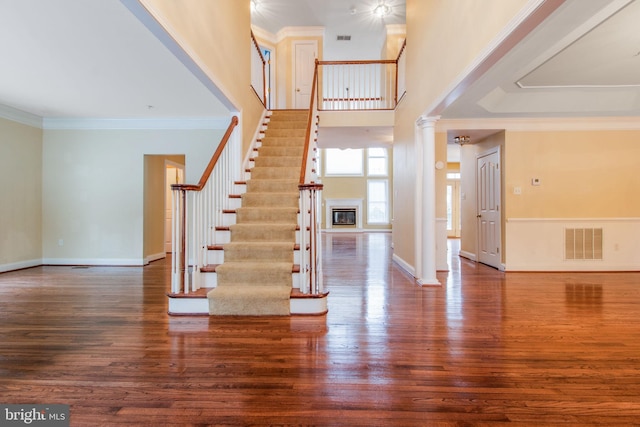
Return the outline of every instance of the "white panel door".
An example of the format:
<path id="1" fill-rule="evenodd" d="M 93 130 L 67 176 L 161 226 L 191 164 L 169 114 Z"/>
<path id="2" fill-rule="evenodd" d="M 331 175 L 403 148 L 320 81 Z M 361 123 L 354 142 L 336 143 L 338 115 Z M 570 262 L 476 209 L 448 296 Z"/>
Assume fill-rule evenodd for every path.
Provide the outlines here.
<path id="1" fill-rule="evenodd" d="M 315 62 L 317 55 L 317 41 L 298 41 L 294 43 L 294 58 L 293 62 L 294 66 L 294 109 L 309 109 L 310 101 L 315 66 Z"/>
<path id="2" fill-rule="evenodd" d="M 501 199 L 500 158 L 499 151 L 494 151 L 480 156 L 477 160 L 477 205 L 478 233 L 478 261 L 493 267 L 499 268 L 501 263 L 501 230 L 500 207 Z"/>

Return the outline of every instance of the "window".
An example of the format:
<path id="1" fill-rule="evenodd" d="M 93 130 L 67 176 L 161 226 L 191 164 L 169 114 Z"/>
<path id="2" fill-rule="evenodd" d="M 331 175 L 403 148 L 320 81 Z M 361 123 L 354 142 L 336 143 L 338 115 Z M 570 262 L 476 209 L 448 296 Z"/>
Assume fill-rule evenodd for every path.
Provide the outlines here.
<path id="1" fill-rule="evenodd" d="M 367 188 L 368 192 L 367 203 L 367 222 L 370 224 L 389 224 L 389 218 L 388 187 L 388 180 L 372 180 L 367 180 Z"/>
<path id="2" fill-rule="evenodd" d="M 332 148 L 325 150 L 325 176 L 336 175 L 340 175 L 363 176 L 363 149 L 346 149 L 344 150 Z"/>
<path id="3" fill-rule="evenodd" d="M 384 148 L 368 148 L 368 176 L 388 176 L 388 169 L 387 150 Z"/>

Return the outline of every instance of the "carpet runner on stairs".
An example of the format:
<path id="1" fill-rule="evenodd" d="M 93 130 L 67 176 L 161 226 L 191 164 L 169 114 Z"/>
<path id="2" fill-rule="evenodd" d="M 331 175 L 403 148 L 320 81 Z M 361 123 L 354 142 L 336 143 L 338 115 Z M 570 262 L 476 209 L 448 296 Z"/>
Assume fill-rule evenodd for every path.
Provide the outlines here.
<path id="1" fill-rule="evenodd" d="M 210 315 L 289 315 L 292 283 L 293 258 L 299 201 L 298 181 L 303 154 L 308 114 L 307 110 L 293 111 L 273 111 L 251 172 L 251 179 L 247 181 L 247 191 L 242 196 L 241 208 L 236 210 L 236 224 L 231 226 L 231 242 L 224 245 L 224 263 L 216 268 L 217 286 L 208 293 Z"/>

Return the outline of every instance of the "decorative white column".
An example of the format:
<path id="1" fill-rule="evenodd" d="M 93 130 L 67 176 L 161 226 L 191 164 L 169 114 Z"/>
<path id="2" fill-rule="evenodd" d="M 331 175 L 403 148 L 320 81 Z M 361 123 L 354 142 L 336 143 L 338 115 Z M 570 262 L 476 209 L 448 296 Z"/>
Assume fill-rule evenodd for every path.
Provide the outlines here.
<path id="1" fill-rule="evenodd" d="M 417 163 L 416 174 L 416 256 L 416 276 L 418 283 L 422 286 L 437 286 L 441 285 L 436 276 L 436 190 L 435 167 L 435 124 L 439 120 L 439 116 L 432 117 L 420 116 L 416 122 L 416 159 Z"/>

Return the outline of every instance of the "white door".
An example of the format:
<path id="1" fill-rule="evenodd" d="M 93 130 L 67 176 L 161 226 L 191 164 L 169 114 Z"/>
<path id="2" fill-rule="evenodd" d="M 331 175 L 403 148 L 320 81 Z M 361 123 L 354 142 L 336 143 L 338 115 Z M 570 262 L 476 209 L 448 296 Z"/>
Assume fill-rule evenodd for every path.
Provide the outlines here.
<path id="1" fill-rule="evenodd" d="M 165 243 L 165 253 L 172 253 L 172 194 L 171 185 L 174 184 L 183 183 L 184 171 L 182 167 L 170 165 L 166 165 L 165 206 L 165 225 L 164 229 Z"/>
<path id="2" fill-rule="evenodd" d="M 293 97 L 295 109 L 309 109 L 310 101 L 315 66 L 315 62 L 317 55 L 317 41 L 298 41 L 294 43 L 294 93 Z"/>
<path id="3" fill-rule="evenodd" d="M 501 190 L 500 167 L 500 158 L 499 151 L 497 150 L 481 155 L 477 159 L 477 208 L 478 230 L 478 261 L 493 267 L 499 268 L 501 263 L 501 237 L 500 198 Z"/>

